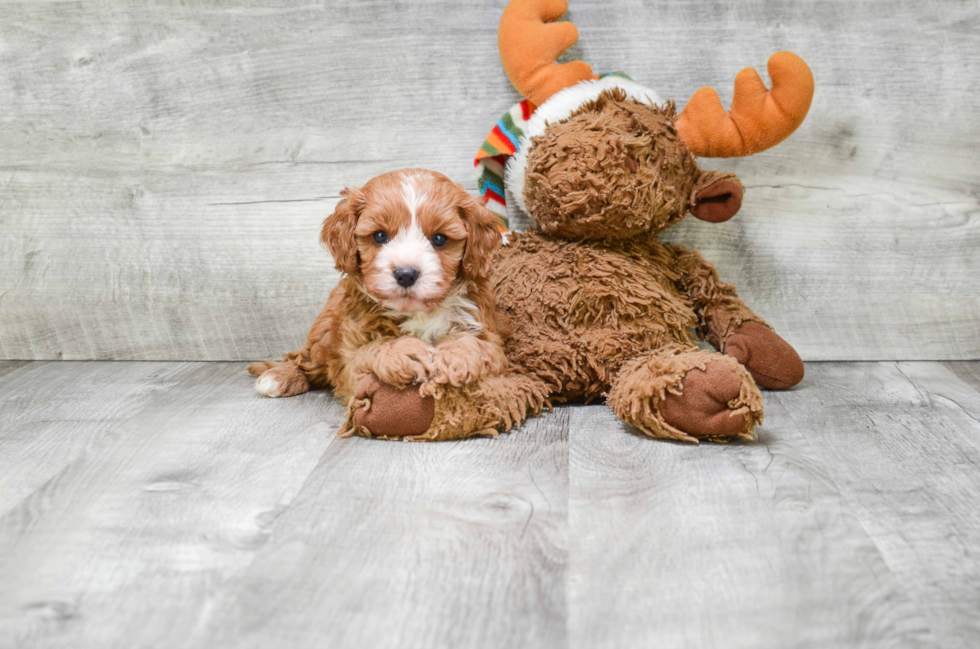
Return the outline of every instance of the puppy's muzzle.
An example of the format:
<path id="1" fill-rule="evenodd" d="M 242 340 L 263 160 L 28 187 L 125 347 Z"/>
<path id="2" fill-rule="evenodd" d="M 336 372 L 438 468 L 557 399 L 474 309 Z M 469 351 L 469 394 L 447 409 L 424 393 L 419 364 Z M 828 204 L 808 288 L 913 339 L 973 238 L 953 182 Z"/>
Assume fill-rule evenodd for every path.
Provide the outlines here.
<path id="1" fill-rule="evenodd" d="M 397 284 L 403 288 L 411 288 L 416 282 L 420 275 L 419 271 L 413 268 L 399 268 L 393 271 L 393 274 Z"/>

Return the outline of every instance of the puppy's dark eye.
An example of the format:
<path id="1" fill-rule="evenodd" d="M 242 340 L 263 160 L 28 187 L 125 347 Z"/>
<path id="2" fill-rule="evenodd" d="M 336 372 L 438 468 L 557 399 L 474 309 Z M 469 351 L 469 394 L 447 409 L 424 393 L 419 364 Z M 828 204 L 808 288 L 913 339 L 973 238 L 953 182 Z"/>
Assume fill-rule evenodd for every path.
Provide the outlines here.
<path id="1" fill-rule="evenodd" d="M 447 237 L 440 233 L 436 233 L 431 238 L 431 242 L 434 247 L 440 248 L 446 245 L 447 241 Z"/>
<path id="2" fill-rule="evenodd" d="M 374 242 L 380 245 L 387 243 L 389 239 L 387 233 L 383 231 L 378 231 L 373 234 L 373 238 Z"/>

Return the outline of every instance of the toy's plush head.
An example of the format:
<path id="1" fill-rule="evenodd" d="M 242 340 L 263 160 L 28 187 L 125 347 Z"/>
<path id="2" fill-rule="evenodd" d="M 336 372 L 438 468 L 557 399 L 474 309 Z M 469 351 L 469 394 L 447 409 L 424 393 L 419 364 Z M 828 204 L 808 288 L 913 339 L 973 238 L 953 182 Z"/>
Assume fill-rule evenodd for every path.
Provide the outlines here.
<path id="1" fill-rule="evenodd" d="M 681 219 L 689 211 L 702 218 L 716 222 L 728 219 L 737 212 L 741 204 L 742 188 L 735 176 L 702 171 L 674 128 L 675 108 L 670 102 L 660 107 L 629 98 L 621 88 L 603 90 L 595 100 L 588 101 L 563 121 L 549 126 L 529 143 L 522 194 L 525 208 L 543 231 L 570 239 L 614 239 L 663 230 Z"/>
<path id="2" fill-rule="evenodd" d="M 725 111 L 715 90 L 705 87 L 696 92 L 679 115 L 671 101 L 661 102 L 654 92 L 619 74 L 595 78 L 589 66 L 579 61 L 559 65 L 554 59 L 578 39 L 572 23 L 547 23 L 560 17 L 567 8 L 566 0 L 512 0 L 501 19 L 498 42 L 504 67 L 515 87 L 537 107 L 524 125 L 506 169 L 506 183 L 520 205 L 544 232 L 570 239 L 617 239 L 664 230 L 690 213 L 703 220 L 717 223 L 731 218 L 741 207 L 743 187 L 734 175 L 701 170 L 694 156 L 721 157 L 748 156 L 783 141 L 803 122 L 812 100 L 813 77 L 803 60 L 788 51 L 771 56 L 768 67 L 773 86 L 769 92 L 756 71 L 748 67 L 737 74 L 731 111 Z"/>
<path id="3" fill-rule="evenodd" d="M 333 253 L 337 269 L 360 280 L 364 291 L 376 301 L 391 310 L 408 313 L 429 311 L 444 301 L 456 280 L 485 281 L 488 276 L 493 253 L 502 244 L 498 218 L 476 202 L 465 189 L 442 174 L 420 169 L 407 169 L 387 173 L 372 179 L 361 188 L 347 188 L 341 194 L 345 197 L 323 224 L 320 241 Z"/>

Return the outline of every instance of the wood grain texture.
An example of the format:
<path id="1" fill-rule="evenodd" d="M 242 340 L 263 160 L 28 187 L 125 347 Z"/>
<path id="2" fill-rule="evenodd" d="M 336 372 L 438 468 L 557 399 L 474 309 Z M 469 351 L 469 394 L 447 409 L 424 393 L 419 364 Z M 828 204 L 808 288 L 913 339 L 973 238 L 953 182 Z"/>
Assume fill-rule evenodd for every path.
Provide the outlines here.
<path id="1" fill-rule="evenodd" d="M 582 647 L 628 647 L 635 638 L 655 637 L 666 647 L 933 647 L 972 647 L 980 640 L 977 581 L 980 520 L 973 497 L 980 485 L 976 468 L 980 462 L 980 394 L 943 365 L 932 363 L 819 364 L 808 364 L 806 382 L 792 392 L 766 392 L 766 420 L 757 443 L 698 447 L 657 443 L 617 430 L 623 427 L 605 411 L 595 411 L 570 433 L 570 510 L 573 514 L 570 556 L 570 635 Z"/>
<path id="2" fill-rule="evenodd" d="M 758 444 L 695 447 L 651 442 L 640 434 L 627 432 L 611 413 L 598 409 L 571 430 L 570 510 L 577 513 L 569 559 L 570 635 L 573 647 L 630 647 L 640 638 L 657 638 L 656 647 L 935 647 L 931 631 L 909 595 L 893 575 L 860 521 L 846 510 L 840 490 L 814 456 L 808 440 L 788 419 L 769 413 Z"/>
<path id="3" fill-rule="evenodd" d="M 0 378 L 18 370 L 22 367 L 29 365 L 30 361 L 0 361 Z"/>
<path id="4" fill-rule="evenodd" d="M 825 403 L 817 405 L 803 390 L 774 395 L 769 403 L 785 412 L 807 437 L 818 460 L 841 490 L 844 508 L 853 514 L 872 538 L 890 573 L 903 587 L 937 639 L 933 646 L 972 648 L 980 642 L 980 589 L 976 588 L 980 580 L 980 512 L 975 503 L 980 488 L 980 397 L 977 390 L 943 365 L 934 363 L 816 364 L 807 379 L 819 388 Z"/>
<path id="5" fill-rule="evenodd" d="M 276 401 L 255 396 L 240 364 L 0 363 L 2 403 L 0 501 L 17 503 L 0 511 L 0 647 L 465 647 L 852 647 L 976 647 L 979 643 L 980 516 L 975 505 L 980 482 L 980 363 L 809 363 L 806 382 L 788 393 L 766 393 L 766 420 L 756 443 L 690 446 L 648 439 L 617 421 L 605 406 L 559 407 L 506 436 L 450 443 L 410 444 L 332 437 L 343 413 L 336 399 L 319 392 Z M 32 486 L 7 477 L 12 466 L 23 477 L 36 467 L 41 478 Z M 81 425 L 112 428 L 100 437 Z M 134 384 L 128 393 L 110 377 Z"/>
<path id="6" fill-rule="evenodd" d="M 273 539 L 227 592 L 209 620 L 203 646 L 266 647 L 270 645 L 352 647 L 567 647 L 564 577 L 567 542 L 567 414 L 565 410 L 554 417 L 530 422 L 520 434 L 443 444 L 382 443 L 361 439 L 338 442 L 330 446 L 288 513 L 277 521 Z"/>
<path id="7" fill-rule="evenodd" d="M 4 0 L 0 13 L 0 358 L 94 359 L 253 359 L 274 357 L 299 345 L 337 276 L 317 244 L 318 224 L 336 203 L 340 189 L 396 167 L 421 166 L 440 170 L 476 189 L 470 160 L 493 123 L 517 99 L 497 62 L 495 30 L 505 0 L 400 2 L 348 0 L 303 4 L 282 1 L 57 3 Z M 622 70 L 682 104 L 699 85 L 713 84 L 727 102 L 735 74 L 744 64 L 763 69 L 770 52 L 791 48 L 812 64 L 818 88 L 810 116 L 797 134 L 772 151 L 742 161 L 705 160 L 704 166 L 738 172 L 748 188 L 741 213 L 729 223 L 714 226 L 684 221 L 670 238 L 698 248 L 807 359 L 980 359 L 980 215 L 980 121 L 974 109 L 980 99 L 980 8 L 973 0 L 834 2 L 749 0 L 740 3 L 572 0 L 571 15 L 582 34 L 572 53 L 601 70 Z"/>
<path id="8" fill-rule="evenodd" d="M 5 388 L 0 393 L 0 427 L 5 433 L 0 439 L 0 516 L 39 488 L 68 465 L 86 455 L 96 453 L 105 445 L 118 441 L 121 424 L 143 408 L 151 400 L 200 367 L 198 363 L 136 363 L 112 364 L 96 363 L 56 363 L 10 364 L 18 367 L 0 367 L 0 380 Z"/>
<path id="9" fill-rule="evenodd" d="M 122 644 L 139 647 L 184 646 L 215 591 L 234 571 L 243 569 L 268 538 L 271 525 L 296 495 L 340 424 L 343 410 L 337 401 L 321 393 L 302 397 L 297 401 L 259 399 L 240 365 L 200 364 L 115 430 L 114 439 L 79 455 L 0 518 L 0 646 L 101 647 Z M 57 364 L 84 392 L 93 375 L 76 364 Z M 25 470 L 38 460 L 28 455 L 19 462 Z M 120 364 L 102 364 L 103 370 L 121 371 Z"/>
<path id="10" fill-rule="evenodd" d="M 980 364 L 969 362 L 950 362 L 943 365 L 954 373 L 962 380 L 975 389 L 980 393 Z"/>

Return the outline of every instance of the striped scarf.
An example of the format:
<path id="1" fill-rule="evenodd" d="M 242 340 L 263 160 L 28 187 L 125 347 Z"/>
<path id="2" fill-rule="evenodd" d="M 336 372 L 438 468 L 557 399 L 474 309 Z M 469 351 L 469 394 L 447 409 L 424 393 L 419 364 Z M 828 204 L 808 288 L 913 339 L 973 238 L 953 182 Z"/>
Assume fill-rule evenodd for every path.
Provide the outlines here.
<path id="1" fill-rule="evenodd" d="M 524 127 L 536 108 L 532 103 L 525 99 L 514 106 L 501 118 L 487 137 L 476 156 L 474 162 L 478 175 L 478 188 L 484 206 L 499 217 L 508 228 L 504 180 L 506 163 L 509 157 L 519 150 L 519 139 L 524 133 Z"/>

